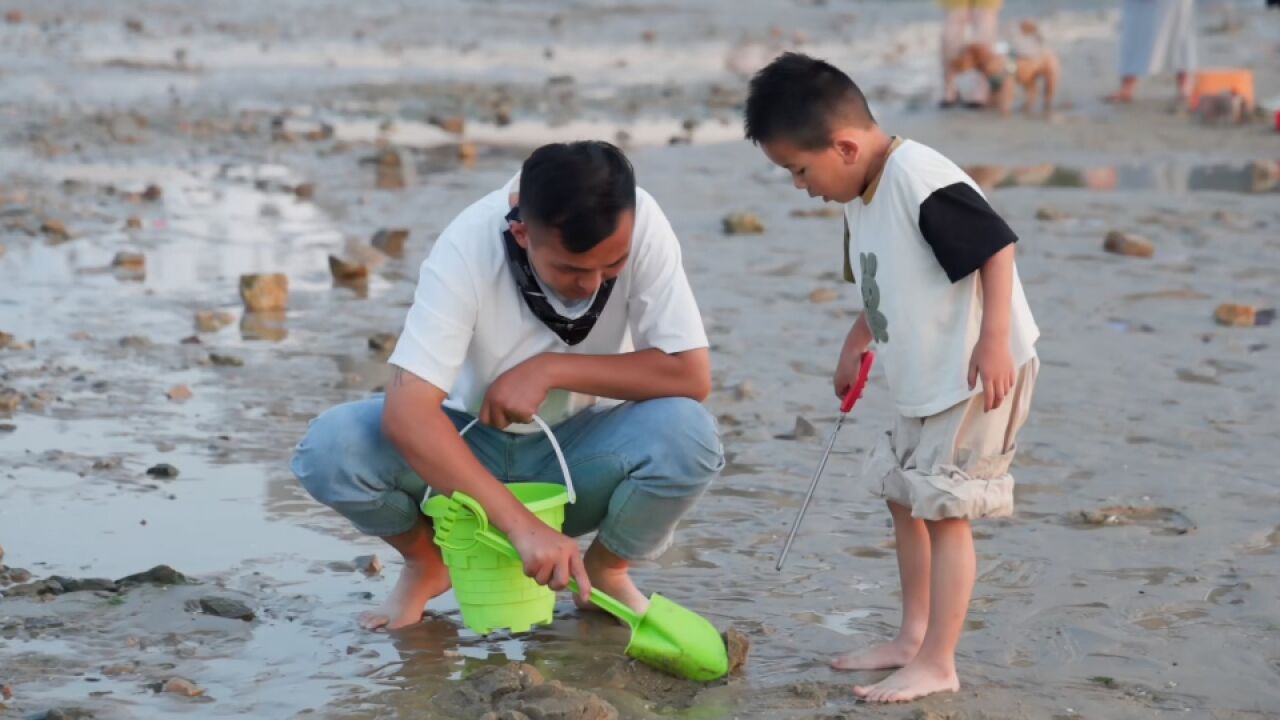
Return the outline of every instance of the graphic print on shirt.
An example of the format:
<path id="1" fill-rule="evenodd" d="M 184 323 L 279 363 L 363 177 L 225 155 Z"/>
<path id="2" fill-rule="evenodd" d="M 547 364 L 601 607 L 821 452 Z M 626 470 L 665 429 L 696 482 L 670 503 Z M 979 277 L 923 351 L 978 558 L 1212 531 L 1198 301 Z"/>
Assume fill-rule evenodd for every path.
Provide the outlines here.
<path id="1" fill-rule="evenodd" d="M 861 289 L 864 305 L 864 314 L 874 339 L 879 344 L 887 343 L 889 339 L 887 318 L 880 309 L 881 296 L 876 277 L 878 266 L 878 261 L 875 253 L 860 253 L 860 263 L 862 271 Z"/>

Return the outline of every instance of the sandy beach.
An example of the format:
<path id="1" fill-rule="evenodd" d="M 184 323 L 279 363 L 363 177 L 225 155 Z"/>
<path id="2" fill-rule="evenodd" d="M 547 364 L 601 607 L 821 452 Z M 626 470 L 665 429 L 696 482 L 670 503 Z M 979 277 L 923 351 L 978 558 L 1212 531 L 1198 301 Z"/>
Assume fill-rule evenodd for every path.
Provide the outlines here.
<path id="1" fill-rule="evenodd" d="M 508 663 L 527 663 L 552 687 L 513 716 L 564 720 L 772 718 L 1203 718 L 1245 720 L 1280 717 L 1280 487 L 1267 450 L 1280 441 L 1279 325 L 1227 328 L 1213 318 L 1221 303 L 1280 305 L 1280 137 L 1273 120 L 1215 128 L 1171 107 L 1173 79 L 1145 81 L 1133 106 L 1112 107 L 1119 14 L 1113 3 L 1009 0 L 1003 18 L 1035 17 L 1066 67 L 1054 118 L 938 110 L 938 10 L 926 0 L 631 2 L 221 2 L 12 0 L 0 34 L 0 718 L 480 718 L 468 692 L 490 692 Z M 674 225 L 712 344 L 715 388 L 708 404 L 719 420 L 729 464 L 660 561 L 637 569 L 637 582 L 748 636 L 753 650 L 742 674 L 704 687 L 659 675 L 625 658 L 626 629 L 560 599 L 554 624 L 528 635 L 477 636 L 464 628 L 450 594 L 432 603 L 422 624 L 392 634 L 361 631 L 354 618 L 387 592 L 398 571 L 395 554 L 310 498 L 291 476 L 287 462 L 308 421 L 329 406 L 375 393 L 389 378 L 384 334 L 399 333 L 422 260 L 451 217 L 508 179 L 538 143 L 588 137 L 619 141 Z M 977 525 L 978 583 L 959 657 L 962 691 L 895 708 L 858 704 L 851 689 L 884 673 L 835 673 L 831 656 L 891 635 L 898 621 L 898 584 L 888 512 L 860 485 L 859 462 L 894 414 L 880 371 L 841 433 L 828 473 L 784 572 L 773 564 L 838 411 L 829 377 L 861 296 L 842 281 L 839 210 L 809 201 L 740 134 L 746 76 L 784 48 L 835 61 L 863 86 L 886 129 L 933 146 L 969 169 L 1019 236 L 1019 271 L 1043 334 L 1035 410 L 1020 440 L 1016 515 Z M 1201 64 L 1252 68 L 1260 101 L 1280 97 L 1280 15 L 1256 2 L 1203 0 L 1199 14 Z M 285 273 L 290 287 L 287 312 L 245 313 L 236 289 L 243 273 Z M 1155 245 L 1149 259 L 1104 252 L 1109 231 L 1136 233 Z M 367 281 L 335 284 L 328 255 L 367 265 Z M 726 235 L 721 220 L 730 212 L 755 213 L 764 233 Z M 400 258 L 370 247 L 377 230 L 409 230 Z M 376 553 L 389 567 L 369 574 L 356 558 Z"/>

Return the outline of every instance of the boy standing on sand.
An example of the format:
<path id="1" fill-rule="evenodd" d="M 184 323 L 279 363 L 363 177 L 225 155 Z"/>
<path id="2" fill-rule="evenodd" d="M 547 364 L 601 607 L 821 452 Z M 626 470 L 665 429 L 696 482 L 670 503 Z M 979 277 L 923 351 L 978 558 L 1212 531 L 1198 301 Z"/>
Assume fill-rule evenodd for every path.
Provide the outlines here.
<path id="1" fill-rule="evenodd" d="M 1015 234 L 992 209 L 975 183 L 957 166 L 930 147 L 887 135 L 874 121 L 862 92 L 848 76 L 827 62 L 788 52 L 757 73 L 751 82 L 745 113 L 746 134 L 773 162 L 791 172 L 795 186 L 825 200 L 844 203 L 846 223 L 844 277 L 860 286 L 865 306 L 847 336 L 833 377 L 836 394 L 842 397 L 855 378 L 863 353 L 875 342 L 900 416 L 867 457 L 863 473 L 874 495 L 886 500 L 893 518 L 903 599 L 902 625 L 893 641 L 836 658 L 832 666 L 846 671 L 901 668 L 877 684 L 855 688 L 855 695 L 874 702 L 905 702 L 938 692 L 959 690 L 955 654 L 975 580 L 976 562 L 970 520 L 1011 515 L 1013 507 L 1013 479 L 1009 474 L 1017 433 L 1027 416 L 1039 364 L 1034 345 L 1039 333 L 1026 301 L 1014 263 Z"/>

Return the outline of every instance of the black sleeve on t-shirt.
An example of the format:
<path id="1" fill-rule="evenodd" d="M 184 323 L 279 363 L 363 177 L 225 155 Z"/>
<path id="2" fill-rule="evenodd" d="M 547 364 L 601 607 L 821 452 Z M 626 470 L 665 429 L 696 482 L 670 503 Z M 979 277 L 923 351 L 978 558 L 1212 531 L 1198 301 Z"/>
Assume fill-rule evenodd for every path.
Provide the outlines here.
<path id="1" fill-rule="evenodd" d="M 1016 235 L 978 192 L 967 183 L 959 182 L 936 190 L 920 204 L 919 227 L 923 236 L 952 283 L 957 282 L 980 268 L 987 260 L 1007 246 L 1017 241 Z"/>

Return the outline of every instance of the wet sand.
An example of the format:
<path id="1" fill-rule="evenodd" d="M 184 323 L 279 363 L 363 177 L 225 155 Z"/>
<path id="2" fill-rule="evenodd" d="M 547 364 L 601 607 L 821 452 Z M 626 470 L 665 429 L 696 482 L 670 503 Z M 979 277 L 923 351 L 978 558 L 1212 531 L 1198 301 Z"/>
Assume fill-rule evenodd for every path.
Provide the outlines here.
<path id="1" fill-rule="evenodd" d="M 1276 326 L 1225 329 L 1212 319 L 1220 302 L 1276 307 L 1280 269 L 1280 137 L 1261 123 L 1222 130 L 1167 111 L 1171 82 L 1148 82 L 1134 107 L 1112 108 L 1098 99 L 1111 88 L 1116 14 L 1097 4 L 1011 2 L 1008 18 L 1034 11 L 1068 63 L 1056 120 L 935 111 L 936 11 L 926 2 L 627 5 L 568 10 L 549 2 L 406 9 L 395 3 L 228 3 L 200 9 L 134 1 L 91 7 L 60 1 L 15 4 L 22 21 L 0 25 L 0 328 L 14 337 L 0 352 L 0 564 L 48 577 L 117 579 L 165 563 L 201 583 L 17 596 L 0 580 L 1 716 L 36 717 L 55 707 L 112 719 L 199 716 L 380 718 L 447 717 L 460 680 L 485 667 L 527 662 L 549 682 L 598 694 L 621 717 L 1274 718 L 1280 711 L 1277 588 L 1280 512 L 1268 450 L 1279 440 Z M 754 647 L 743 675 L 704 689 L 668 679 L 625 660 L 626 631 L 561 599 L 555 624 L 524 637 L 479 637 L 462 628 L 451 596 L 433 603 L 423 624 L 391 635 L 360 632 L 353 618 L 385 593 L 399 568 L 388 552 L 309 499 L 291 478 L 286 462 L 308 419 L 334 403 L 363 397 L 386 381 L 385 355 L 368 338 L 399 329 L 430 242 L 458 210 L 509 177 L 528 148 L 541 141 L 622 133 L 643 184 L 672 218 L 714 347 L 715 390 L 709 404 L 720 420 L 730 465 L 661 560 L 636 572 L 640 583 L 747 634 Z M 858 705 L 850 689 L 880 674 L 830 672 L 830 656 L 890 635 L 897 623 L 897 580 L 887 513 L 859 487 L 858 463 L 892 413 L 879 373 L 842 434 L 824 485 L 783 574 L 772 563 L 820 454 L 822 437 L 789 437 L 801 417 L 825 435 L 837 411 L 828 376 L 860 295 L 839 282 L 839 218 L 792 216 L 816 208 L 739 136 L 742 72 L 796 43 L 853 71 L 891 131 L 931 144 L 972 169 L 1021 238 L 1020 271 L 1042 329 L 1043 376 L 1017 464 L 1019 513 L 978 527 L 979 580 L 961 653 L 962 692 L 899 708 Z M 1203 3 L 1203 63 L 1253 66 L 1260 98 L 1280 96 L 1280 14 L 1239 7 L 1243 28 L 1223 34 L 1219 4 Z M 286 272 L 291 303 L 280 317 L 243 313 L 236 290 L 240 274 Z M 375 259 L 364 287 L 333 287 L 327 255 Z M 1104 253 L 1103 238 L 1111 229 L 1140 233 L 1156 245 L 1149 260 Z M 378 140 L 401 152 L 405 189 L 376 189 Z M 377 229 L 410 228 L 404 258 L 381 258 L 366 246 Z M 735 210 L 758 214 L 764 234 L 726 237 L 720 219 Z M 253 620 L 211 616 L 199 604 L 208 597 L 244 602 Z M 199 310 L 231 312 L 229 327 L 197 333 Z M 369 578 L 351 560 L 376 551 L 390 567 Z M 145 272 L 110 267 L 119 251 L 143 253 Z M 155 691 L 175 676 L 194 682 L 200 696 Z M 429 121 L 465 116 L 461 137 Z M 178 384 L 192 390 L 186 401 L 165 397 Z"/>

